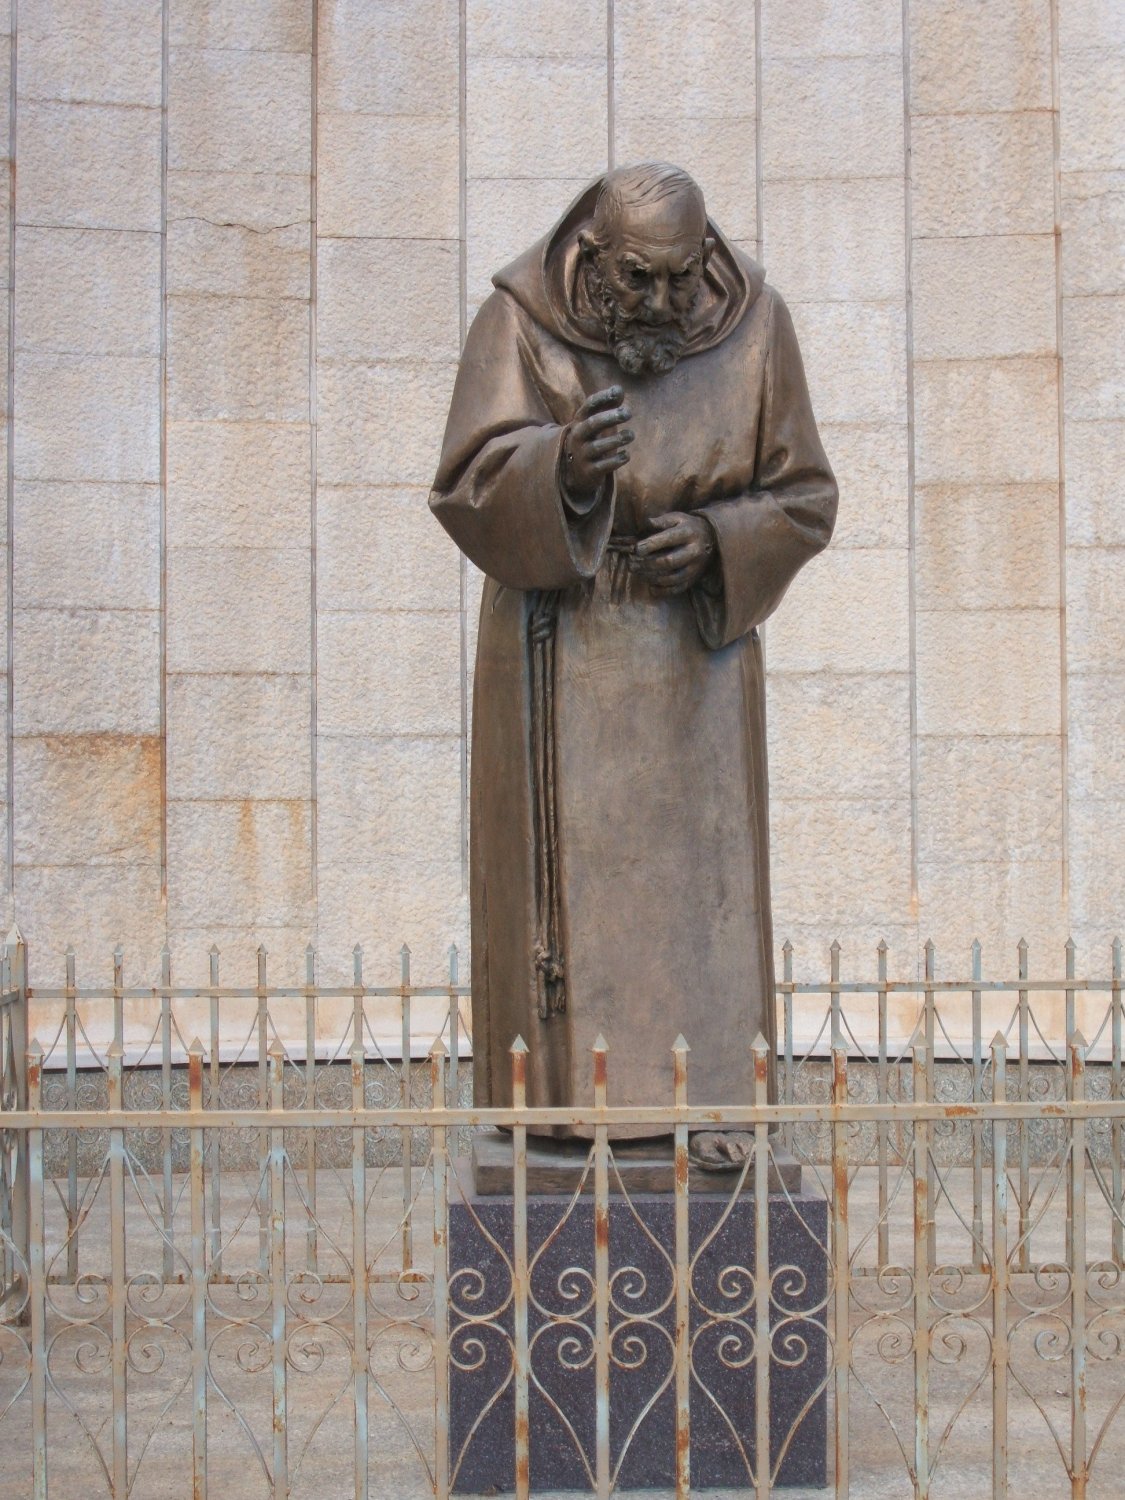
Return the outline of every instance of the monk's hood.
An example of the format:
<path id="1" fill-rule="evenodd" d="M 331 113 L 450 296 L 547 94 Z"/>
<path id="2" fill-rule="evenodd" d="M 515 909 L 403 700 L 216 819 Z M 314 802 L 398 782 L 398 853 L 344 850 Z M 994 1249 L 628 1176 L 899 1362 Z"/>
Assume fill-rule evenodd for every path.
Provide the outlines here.
<path id="1" fill-rule="evenodd" d="M 595 204 L 605 178 L 598 178 L 580 193 L 553 229 L 492 278 L 495 286 L 509 292 L 533 319 L 566 343 L 605 354 L 608 348 L 605 331 L 597 312 L 589 307 L 581 285 L 582 265 L 577 236 L 580 230 L 592 226 Z M 765 274 L 760 266 L 733 246 L 709 218 L 707 232 L 715 241 L 683 351 L 687 356 L 707 350 L 725 339 L 737 326 L 762 289 Z"/>

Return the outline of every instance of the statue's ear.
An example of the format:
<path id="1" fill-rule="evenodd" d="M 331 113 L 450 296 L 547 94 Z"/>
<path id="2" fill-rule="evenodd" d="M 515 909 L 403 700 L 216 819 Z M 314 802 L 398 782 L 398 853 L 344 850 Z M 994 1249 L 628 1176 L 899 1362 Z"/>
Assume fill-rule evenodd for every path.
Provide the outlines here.
<path id="1" fill-rule="evenodd" d="M 703 244 L 703 264 L 705 268 L 708 264 L 715 247 L 716 242 L 713 237 L 705 237 Z"/>

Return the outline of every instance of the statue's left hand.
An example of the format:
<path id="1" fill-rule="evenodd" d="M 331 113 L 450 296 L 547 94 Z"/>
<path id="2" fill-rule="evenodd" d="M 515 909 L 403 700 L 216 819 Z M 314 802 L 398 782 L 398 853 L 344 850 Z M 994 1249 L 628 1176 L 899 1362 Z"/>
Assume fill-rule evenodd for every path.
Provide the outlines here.
<path id="1" fill-rule="evenodd" d="M 673 511 L 649 520 L 654 533 L 637 543 L 635 551 L 638 570 L 657 595 L 675 595 L 686 591 L 698 582 L 713 560 L 716 550 L 716 539 L 710 524 L 701 516 Z"/>

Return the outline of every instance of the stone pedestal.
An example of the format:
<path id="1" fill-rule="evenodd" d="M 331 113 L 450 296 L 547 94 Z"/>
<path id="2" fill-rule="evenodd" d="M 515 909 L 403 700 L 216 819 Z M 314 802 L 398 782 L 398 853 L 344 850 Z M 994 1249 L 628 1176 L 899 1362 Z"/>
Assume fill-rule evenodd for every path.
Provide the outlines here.
<path id="1" fill-rule="evenodd" d="M 511 1285 L 513 1202 L 510 1194 L 476 1193 L 469 1161 L 462 1159 L 450 1216 L 450 1444 L 457 1493 L 484 1495 L 514 1490 L 514 1408 Z M 530 1437 L 531 1482 L 535 1489 L 590 1490 L 595 1451 L 595 1396 L 593 1346 L 594 1206 L 589 1196 L 535 1193 L 528 1197 L 531 1368 Z M 674 1201 L 671 1193 L 611 1193 L 609 1269 L 611 1290 L 610 1440 L 612 1469 L 620 1489 L 671 1487 L 674 1476 Z M 725 1191 L 691 1190 L 689 1213 L 692 1286 L 691 1476 L 695 1489 L 748 1487 L 755 1446 L 754 1265 L 755 1205 L 750 1190 L 731 1202 L 733 1184 Z M 824 1386 L 828 1359 L 824 1306 L 828 1281 L 827 1202 L 819 1192 L 773 1193 L 768 1202 L 772 1294 L 771 1469 L 779 1464 L 778 1486 L 826 1484 L 827 1407 Z"/>

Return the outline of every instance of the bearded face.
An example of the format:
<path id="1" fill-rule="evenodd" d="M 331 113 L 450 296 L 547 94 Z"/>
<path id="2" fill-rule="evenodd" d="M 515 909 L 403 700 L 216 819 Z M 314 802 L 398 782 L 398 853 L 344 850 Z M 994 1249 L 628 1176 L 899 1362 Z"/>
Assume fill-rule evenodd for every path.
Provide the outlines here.
<path id="1" fill-rule="evenodd" d="M 675 367 L 686 345 L 693 310 L 698 300 L 704 271 L 713 242 L 705 237 L 705 218 L 693 202 L 661 205 L 659 217 L 654 212 L 621 214 L 600 234 L 580 237 L 586 265 L 586 286 L 590 301 L 600 315 L 609 345 L 622 369 L 630 374 L 666 374 Z"/>

